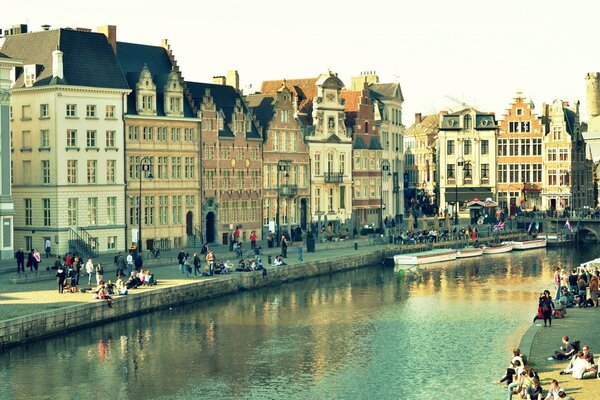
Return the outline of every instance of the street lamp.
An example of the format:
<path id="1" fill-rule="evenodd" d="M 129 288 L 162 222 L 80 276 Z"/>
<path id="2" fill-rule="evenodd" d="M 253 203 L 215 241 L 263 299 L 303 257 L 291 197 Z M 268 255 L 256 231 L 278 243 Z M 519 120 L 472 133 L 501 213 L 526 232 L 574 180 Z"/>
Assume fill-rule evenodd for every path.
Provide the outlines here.
<path id="1" fill-rule="evenodd" d="M 467 165 L 470 166 L 470 161 L 465 159 L 461 156 L 456 159 L 455 183 L 455 200 L 454 209 L 455 207 L 454 214 L 454 225 L 458 225 L 459 221 L 458 216 L 458 167 L 463 165 L 463 172 L 465 172 L 465 168 Z M 466 172 L 470 178 L 470 169 L 467 169 Z M 466 175 L 463 177 L 465 178 L 468 176 Z M 463 181 L 464 184 L 464 178 Z"/>
<path id="2" fill-rule="evenodd" d="M 388 176 L 391 176 L 390 165 L 389 161 L 385 159 L 381 161 L 381 177 L 380 200 L 380 230 L 381 234 L 384 234 L 383 219 L 383 212 L 384 208 L 383 197 L 383 180 L 384 174 L 386 171 Z"/>
<path id="3" fill-rule="evenodd" d="M 281 190 L 280 185 L 280 172 L 285 172 L 285 178 L 289 178 L 288 167 L 288 160 L 280 160 L 277 165 L 277 201 L 276 224 L 276 242 L 278 247 L 280 242 L 281 237 L 280 228 L 280 194 Z"/>
<path id="4" fill-rule="evenodd" d="M 148 157 L 144 157 L 140 159 L 138 166 L 139 174 L 139 184 L 138 217 L 138 239 L 137 250 L 141 255 L 142 249 L 142 172 L 145 172 L 147 178 L 152 179 L 152 168 L 151 159 Z"/>

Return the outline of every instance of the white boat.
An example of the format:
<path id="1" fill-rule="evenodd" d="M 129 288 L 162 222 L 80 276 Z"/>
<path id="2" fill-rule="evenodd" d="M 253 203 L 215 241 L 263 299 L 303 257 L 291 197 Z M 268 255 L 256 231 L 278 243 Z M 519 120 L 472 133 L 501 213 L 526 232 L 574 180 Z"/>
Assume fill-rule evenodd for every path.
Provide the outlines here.
<path id="1" fill-rule="evenodd" d="M 394 255 L 394 262 L 395 266 L 407 266 L 404 268 L 399 269 L 409 269 L 413 266 L 438 262 L 456 260 L 456 250 L 450 249 L 436 249 L 427 251 L 405 254 Z"/>
<path id="2" fill-rule="evenodd" d="M 587 262 L 581 263 L 579 267 L 580 269 L 585 270 L 592 267 L 599 267 L 600 265 L 600 258 L 596 258 Z"/>
<path id="3" fill-rule="evenodd" d="M 456 258 L 466 258 L 480 256 L 484 253 L 482 248 L 471 247 L 468 247 L 457 250 Z"/>
<path id="4" fill-rule="evenodd" d="M 483 253 L 484 254 L 497 254 L 511 252 L 513 249 L 513 245 L 509 243 L 504 242 L 504 243 L 498 245 L 486 246 L 482 247 Z"/>
<path id="5" fill-rule="evenodd" d="M 547 243 L 547 238 L 539 238 L 535 239 L 520 241 L 505 242 L 513 245 L 513 250 L 526 250 L 546 247 Z"/>

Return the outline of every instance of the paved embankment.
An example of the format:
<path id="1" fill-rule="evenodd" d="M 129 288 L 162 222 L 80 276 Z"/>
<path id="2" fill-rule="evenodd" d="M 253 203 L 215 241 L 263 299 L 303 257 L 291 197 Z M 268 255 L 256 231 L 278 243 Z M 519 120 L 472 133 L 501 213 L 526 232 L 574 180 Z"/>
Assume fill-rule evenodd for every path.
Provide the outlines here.
<path id="1" fill-rule="evenodd" d="M 569 394 L 578 400 L 596 400 L 600 398 L 600 381 L 596 379 L 584 380 L 578 380 L 569 375 L 560 375 L 559 372 L 567 367 L 569 361 L 548 360 L 561 345 L 561 337 L 565 335 L 574 340 L 581 340 L 581 346 L 588 344 L 594 354 L 597 364 L 600 357 L 600 336 L 598 332 L 598 325 L 600 321 L 600 308 L 569 308 L 566 318 L 553 320 L 552 327 L 545 327 L 538 321 L 524 334 L 520 346 L 521 351 L 529 355 L 529 359 L 535 370 L 539 372 L 543 389 L 549 388 L 552 379 L 557 379 L 559 383 Z"/>

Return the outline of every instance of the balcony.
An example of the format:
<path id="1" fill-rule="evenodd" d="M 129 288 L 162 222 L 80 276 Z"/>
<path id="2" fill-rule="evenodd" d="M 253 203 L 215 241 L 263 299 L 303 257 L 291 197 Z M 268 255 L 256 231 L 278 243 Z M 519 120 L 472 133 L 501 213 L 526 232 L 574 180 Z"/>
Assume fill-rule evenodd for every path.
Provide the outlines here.
<path id="1" fill-rule="evenodd" d="M 324 179 L 326 183 L 341 183 L 343 180 L 344 175 L 340 172 L 325 172 L 324 175 Z"/>
<path id="2" fill-rule="evenodd" d="M 285 185 L 281 185 L 280 188 L 280 195 L 286 197 L 293 197 L 297 195 L 298 190 L 298 186 L 296 185 L 291 185 L 287 184 Z"/>

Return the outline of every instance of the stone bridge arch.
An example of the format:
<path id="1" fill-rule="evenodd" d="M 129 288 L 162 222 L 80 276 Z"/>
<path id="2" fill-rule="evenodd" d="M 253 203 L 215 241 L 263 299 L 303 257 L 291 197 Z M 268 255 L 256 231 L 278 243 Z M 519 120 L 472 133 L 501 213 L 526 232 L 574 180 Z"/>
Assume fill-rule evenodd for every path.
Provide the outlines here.
<path id="1" fill-rule="evenodd" d="M 577 233 L 577 237 L 578 241 L 584 241 L 588 242 L 589 241 L 597 243 L 600 236 L 598 230 L 600 227 L 596 226 L 592 227 L 587 226 L 583 225 L 585 226 L 580 226 L 578 231 Z"/>

